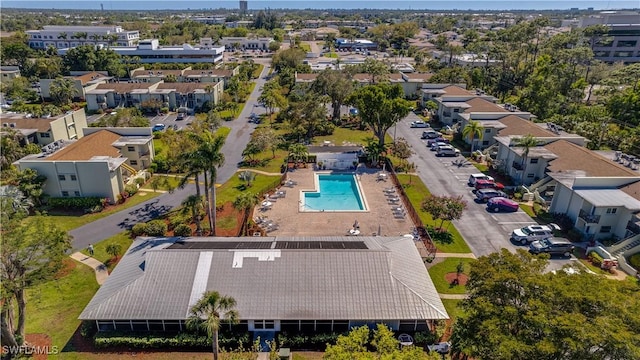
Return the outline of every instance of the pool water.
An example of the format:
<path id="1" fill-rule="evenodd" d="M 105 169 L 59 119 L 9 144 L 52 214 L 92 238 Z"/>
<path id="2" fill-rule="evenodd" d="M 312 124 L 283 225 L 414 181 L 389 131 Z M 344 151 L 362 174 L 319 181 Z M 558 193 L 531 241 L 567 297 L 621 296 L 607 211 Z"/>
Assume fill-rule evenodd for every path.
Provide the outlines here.
<path id="1" fill-rule="evenodd" d="M 361 211 L 365 210 L 364 203 L 360 194 L 360 189 L 353 174 L 342 174 L 338 175 L 330 174 L 318 174 L 317 176 L 319 191 L 315 192 L 304 192 L 304 211 Z"/>

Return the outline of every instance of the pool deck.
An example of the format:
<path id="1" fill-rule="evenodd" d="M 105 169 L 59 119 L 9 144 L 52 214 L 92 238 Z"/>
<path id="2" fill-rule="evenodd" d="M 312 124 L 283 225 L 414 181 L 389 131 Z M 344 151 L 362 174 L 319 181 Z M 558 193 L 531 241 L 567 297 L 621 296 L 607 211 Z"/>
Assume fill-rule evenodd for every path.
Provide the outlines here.
<path id="1" fill-rule="evenodd" d="M 254 212 L 254 217 L 265 216 L 271 221 L 278 224 L 278 229 L 268 233 L 269 236 L 281 235 L 302 236 L 340 236 L 347 235 L 357 219 L 361 236 L 370 236 L 376 234 L 380 225 L 381 236 L 395 236 L 411 233 L 414 226 L 411 220 L 407 215 L 404 219 L 395 219 L 391 207 L 383 190 L 394 185 L 391 180 L 382 181 L 378 179 L 379 170 L 364 168 L 361 164 L 356 173 L 359 179 L 359 185 L 368 206 L 368 211 L 348 212 L 300 212 L 299 208 L 302 190 L 315 190 L 314 178 L 316 173 L 310 168 L 294 170 L 286 175 L 288 179 L 298 183 L 292 187 L 283 186 L 278 190 L 286 190 L 286 197 L 272 201 L 272 205 L 267 211 L 261 211 L 259 205 Z M 354 172 L 340 171 L 335 173 L 345 174 Z"/>

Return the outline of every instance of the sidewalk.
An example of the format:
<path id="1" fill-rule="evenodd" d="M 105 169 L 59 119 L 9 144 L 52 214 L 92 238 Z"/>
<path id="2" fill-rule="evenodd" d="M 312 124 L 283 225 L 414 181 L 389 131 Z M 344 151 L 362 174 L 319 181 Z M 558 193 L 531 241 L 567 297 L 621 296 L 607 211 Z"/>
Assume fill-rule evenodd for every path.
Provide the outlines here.
<path id="1" fill-rule="evenodd" d="M 437 252 L 435 256 L 437 258 L 469 258 L 476 259 L 476 256 L 472 253 L 443 253 Z"/>
<path id="2" fill-rule="evenodd" d="M 467 298 L 468 298 L 468 294 L 446 294 L 440 293 L 438 294 L 441 299 L 446 299 L 463 300 Z"/>
<path id="3" fill-rule="evenodd" d="M 106 266 L 102 263 L 94 258 L 88 256 L 80 252 L 76 252 L 69 256 L 75 260 L 94 269 L 97 283 L 101 285 L 105 282 L 109 275 Z"/>

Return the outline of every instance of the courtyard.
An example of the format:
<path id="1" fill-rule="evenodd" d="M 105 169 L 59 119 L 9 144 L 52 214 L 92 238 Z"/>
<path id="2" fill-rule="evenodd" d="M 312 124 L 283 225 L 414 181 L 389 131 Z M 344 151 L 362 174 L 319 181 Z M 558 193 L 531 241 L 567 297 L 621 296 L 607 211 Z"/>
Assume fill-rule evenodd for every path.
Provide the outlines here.
<path id="1" fill-rule="evenodd" d="M 399 236 L 412 233 L 414 225 L 407 215 L 402 216 L 402 209 L 406 209 L 402 199 L 395 202 L 388 200 L 399 197 L 399 192 L 390 190 L 393 186 L 392 178 L 376 169 L 368 169 L 361 165 L 354 171 L 336 171 L 331 173 L 340 174 L 356 174 L 366 210 L 362 211 L 317 211 L 313 212 L 301 211 L 302 191 L 316 191 L 315 179 L 316 173 L 312 168 L 301 168 L 288 173 L 286 183 L 274 194 L 260 203 L 254 211 L 254 219 L 261 217 L 268 219 L 263 223 L 272 224 L 268 232 L 269 236 L 287 235 L 296 236 L 340 236 L 357 234 L 361 236 L 374 236 L 378 234 L 382 236 Z M 279 192 L 285 192 L 284 196 L 276 197 Z M 353 228 L 357 220 L 358 229 Z M 261 206 L 268 201 L 269 206 Z"/>

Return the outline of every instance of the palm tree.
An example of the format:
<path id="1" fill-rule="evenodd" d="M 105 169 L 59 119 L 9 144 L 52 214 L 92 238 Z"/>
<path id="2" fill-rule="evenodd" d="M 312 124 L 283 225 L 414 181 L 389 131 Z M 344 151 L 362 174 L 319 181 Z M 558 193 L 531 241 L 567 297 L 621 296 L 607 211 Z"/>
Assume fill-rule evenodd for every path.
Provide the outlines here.
<path id="1" fill-rule="evenodd" d="M 465 126 L 462 131 L 462 137 L 469 138 L 471 145 L 471 152 L 474 152 L 475 139 L 481 137 L 484 129 L 480 122 L 471 120 Z"/>
<path id="2" fill-rule="evenodd" d="M 102 38 L 100 34 L 95 33 L 89 36 L 92 40 L 93 40 L 96 45 L 97 45 L 100 39 Z"/>
<path id="3" fill-rule="evenodd" d="M 0 186 L 0 201 L 2 204 L 1 208 L 3 213 L 10 216 L 17 215 L 28 215 L 30 210 L 34 205 L 31 199 L 27 198 L 21 190 L 14 186 L 8 185 Z"/>
<path id="4" fill-rule="evenodd" d="M 114 243 L 108 245 L 105 250 L 107 253 L 117 260 L 118 257 L 122 249 L 122 246 L 119 244 Z"/>
<path id="5" fill-rule="evenodd" d="M 381 144 L 373 138 L 369 138 L 366 146 L 365 147 L 365 151 L 368 161 L 375 166 L 379 165 L 380 156 L 386 152 L 386 146 Z"/>
<path id="6" fill-rule="evenodd" d="M 201 200 L 201 192 L 199 179 L 199 175 L 203 170 L 202 159 L 199 158 L 198 154 L 191 152 L 185 152 L 179 157 L 179 161 L 183 163 L 186 169 L 186 171 L 184 175 L 181 179 L 178 185 L 179 188 L 184 188 L 188 182 L 191 177 L 194 177 L 196 190 L 196 198 Z M 199 220 L 196 223 L 196 236 L 202 236 L 202 229 Z"/>
<path id="7" fill-rule="evenodd" d="M 76 96 L 77 92 L 73 80 L 66 78 L 59 77 L 52 82 L 50 86 L 50 95 L 56 105 L 65 105 L 71 102 L 72 99 Z"/>
<path id="8" fill-rule="evenodd" d="M 259 199 L 257 194 L 246 192 L 244 192 L 237 196 L 233 203 L 234 208 L 238 210 L 243 212 L 247 216 L 246 220 L 251 218 L 251 210 L 259 203 Z M 255 173 L 249 172 L 253 175 Z"/>
<path id="9" fill-rule="evenodd" d="M 521 181 L 523 185 L 526 174 L 528 160 L 528 156 L 531 148 L 537 146 L 538 141 L 532 134 L 528 134 L 523 137 L 516 139 L 516 146 L 524 148 L 522 154 L 523 159 L 522 166 L 523 171 L 523 175 Z"/>
<path id="10" fill-rule="evenodd" d="M 199 195 L 189 195 L 186 199 L 182 201 L 181 206 L 182 204 L 182 213 L 190 212 L 192 219 L 196 224 L 196 233 L 201 234 L 202 232 L 200 220 L 200 211 L 203 205 L 202 197 Z"/>
<path id="11" fill-rule="evenodd" d="M 213 360 L 218 360 L 218 337 L 221 321 L 226 321 L 233 324 L 238 322 L 238 312 L 234 309 L 236 305 L 235 298 L 220 295 L 217 291 L 206 291 L 197 303 L 190 308 L 190 315 L 186 323 L 187 327 L 194 330 L 206 330 L 208 336 L 212 337 Z"/>
<path id="12" fill-rule="evenodd" d="M 221 150 L 226 138 L 222 136 L 214 136 L 209 130 L 204 130 L 203 134 L 193 134 L 192 136 L 197 145 L 193 156 L 197 158 L 205 177 L 205 195 L 210 223 L 211 235 L 215 237 L 216 201 L 215 184 L 217 176 L 217 168 L 224 164 L 225 158 Z M 207 179 L 207 170 L 209 173 L 209 179 Z"/>
<path id="13" fill-rule="evenodd" d="M 297 162 L 302 161 L 306 162 L 308 160 L 308 156 L 309 154 L 308 149 L 305 145 L 300 143 L 295 143 L 297 144 L 292 144 L 289 148 L 289 153 L 288 157 L 293 159 Z"/>

